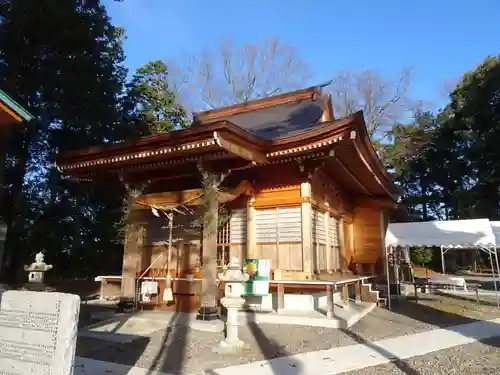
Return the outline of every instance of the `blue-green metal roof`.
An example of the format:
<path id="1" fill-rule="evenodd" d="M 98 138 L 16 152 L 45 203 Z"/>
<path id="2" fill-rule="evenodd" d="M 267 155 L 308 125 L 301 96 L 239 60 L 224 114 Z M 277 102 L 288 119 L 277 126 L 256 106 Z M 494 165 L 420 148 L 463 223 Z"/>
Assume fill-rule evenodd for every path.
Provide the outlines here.
<path id="1" fill-rule="evenodd" d="M 26 121 L 30 121 L 33 117 L 31 114 L 15 101 L 8 95 L 4 92 L 5 91 L 0 90 L 0 101 L 4 102 L 8 107 L 16 113 L 22 118 Z"/>

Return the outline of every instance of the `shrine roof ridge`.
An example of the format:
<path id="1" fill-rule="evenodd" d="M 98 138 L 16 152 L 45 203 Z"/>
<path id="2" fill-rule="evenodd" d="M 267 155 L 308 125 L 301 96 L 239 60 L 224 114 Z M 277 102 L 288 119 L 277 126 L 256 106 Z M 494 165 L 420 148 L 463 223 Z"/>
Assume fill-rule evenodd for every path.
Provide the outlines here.
<path id="1" fill-rule="evenodd" d="M 322 88 L 328 85 L 331 82 L 313 86 L 295 91 L 283 93 L 263 98 L 252 100 L 245 102 L 199 112 L 194 112 L 194 124 L 203 124 L 212 121 L 217 118 L 239 114 L 264 109 L 269 107 L 281 105 L 296 101 L 307 99 L 314 99 L 318 95 L 322 95 Z"/>

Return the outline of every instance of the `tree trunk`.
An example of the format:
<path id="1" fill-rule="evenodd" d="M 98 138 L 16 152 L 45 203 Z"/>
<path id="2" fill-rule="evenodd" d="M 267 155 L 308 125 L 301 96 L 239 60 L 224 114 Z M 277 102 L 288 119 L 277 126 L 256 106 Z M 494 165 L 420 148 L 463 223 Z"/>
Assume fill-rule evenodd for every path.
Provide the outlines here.
<path id="1" fill-rule="evenodd" d="M 217 186 L 212 186 L 205 191 L 206 203 L 203 224 L 203 234 L 202 257 L 203 261 L 202 268 L 202 294 L 200 311 L 197 318 L 201 320 L 213 320 L 218 319 L 217 296 L 218 296 L 217 277 L 217 245 L 218 223 L 218 212 L 219 208 L 218 203 Z"/>
<path id="2" fill-rule="evenodd" d="M 139 249 L 139 226 L 133 210 L 133 206 L 136 196 L 127 188 L 126 218 L 124 232 L 124 251 L 122 269 L 121 298 L 124 299 L 135 299 L 137 290 L 136 289 L 136 272 L 141 271 L 141 249 Z"/>

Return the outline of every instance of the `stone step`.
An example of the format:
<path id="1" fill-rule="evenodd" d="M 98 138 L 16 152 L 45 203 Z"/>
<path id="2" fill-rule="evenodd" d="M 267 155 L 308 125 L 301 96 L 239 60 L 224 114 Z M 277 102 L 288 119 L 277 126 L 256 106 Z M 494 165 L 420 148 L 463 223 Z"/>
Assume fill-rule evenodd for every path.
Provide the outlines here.
<path id="1" fill-rule="evenodd" d="M 380 299 L 380 295 L 378 290 L 373 290 L 372 288 L 372 284 L 368 282 L 366 281 L 368 280 L 363 280 L 362 283 L 361 287 L 362 299 L 367 302 L 369 302 L 378 303 Z"/>

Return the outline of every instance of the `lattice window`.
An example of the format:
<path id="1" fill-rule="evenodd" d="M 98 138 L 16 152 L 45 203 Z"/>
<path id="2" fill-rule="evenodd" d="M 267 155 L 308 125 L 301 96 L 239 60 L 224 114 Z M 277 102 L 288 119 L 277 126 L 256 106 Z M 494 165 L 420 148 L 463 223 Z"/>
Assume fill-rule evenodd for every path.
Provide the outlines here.
<path id="1" fill-rule="evenodd" d="M 255 211 L 256 229 L 256 243 L 268 243 L 301 242 L 302 238 L 301 227 L 301 207 L 288 207 L 286 208 L 277 208 L 258 210 Z"/>
<path id="2" fill-rule="evenodd" d="M 302 240 L 301 212 L 301 207 L 292 207 L 290 208 L 278 208 L 278 242 L 301 242 Z"/>
<path id="3" fill-rule="evenodd" d="M 219 228 L 217 240 L 218 245 L 229 245 L 230 243 L 230 233 L 231 235 L 230 226 L 230 222 L 228 221 L 225 223 Z"/>
<path id="4" fill-rule="evenodd" d="M 217 255 L 218 261 L 218 265 L 220 266 L 229 262 L 230 252 L 230 246 L 233 244 L 242 244 L 246 243 L 247 218 L 246 209 L 231 209 L 229 220 L 227 220 L 225 224 L 219 228 L 217 241 L 218 245 Z"/>
<path id="5" fill-rule="evenodd" d="M 314 209 L 312 219 L 312 235 L 313 243 L 322 244 L 326 244 L 326 235 L 327 237 L 326 230 L 325 215 L 324 213 Z"/>
<path id="6" fill-rule="evenodd" d="M 340 260 L 343 252 L 343 248 L 340 235 L 341 231 L 340 226 L 342 221 L 333 216 L 330 216 L 329 219 L 328 231 L 329 243 L 331 248 L 331 252 L 333 257 L 333 269 L 340 269 Z"/>
<path id="7" fill-rule="evenodd" d="M 229 239 L 231 244 L 242 244 L 246 243 L 247 229 L 247 209 L 231 209 L 231 214 L 229 222 L 230 231 L 229 235 Z"/>
<path id="8" fill-rule="evenodd" d="M 278 219 L 277 208 L 271 209 L 255 210 L 255 219 L 256 241 L 258 243 L 276 243 L 278 238 L 277 233 L 278 223 Z"/>

